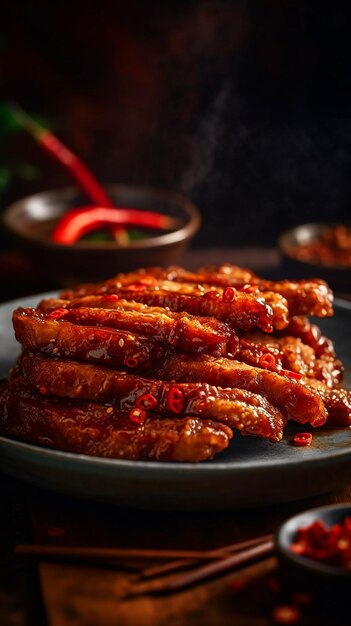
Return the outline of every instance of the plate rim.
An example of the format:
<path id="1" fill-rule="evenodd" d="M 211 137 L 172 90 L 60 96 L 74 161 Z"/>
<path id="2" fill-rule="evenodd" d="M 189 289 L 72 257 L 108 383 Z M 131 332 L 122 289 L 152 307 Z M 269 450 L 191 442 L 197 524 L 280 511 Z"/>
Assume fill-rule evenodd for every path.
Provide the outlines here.
<path id="1" fill-rule="evenodd" d="M 133 471 L 146 470 L 150 473 L 159 472 L 161 468 L 169 471 L 180 470 L 196 475 L 218 472 L 226 474 L 239 471 L 248 474 L 252 472 L 256 473 L 258 469 L 262 472 L 269 471 L 288 465 L 290 470 L 296 467 L 303 468 L 312 464 L 314 468 L 320 463 L 344 460 L 351 456 L 351 446 L 347 449 L 335 450 L 332 454 L 317 456 L 312 456 L 303 459 L 295 458 L 266 461 L 262 464 L 262 460 L 256 462 L 252 461 L 242 461 L 238 462 L 228 461 L 221 461 L 214 464 L 205 462 L 194 463 L 154 461 L 136 461 L 92 456 L 55 449 L 47 448 L 13 439 L 0 436 L 0 450 L 4 448 L 13 449 L 23 452 L 32 453 L 35 457 L 39 456 L 49 460 L 62 462 L 66 461 L 77 463 L 82 467 L 93 466 L 97 468 L 120 469 L 124 468 Z"/>

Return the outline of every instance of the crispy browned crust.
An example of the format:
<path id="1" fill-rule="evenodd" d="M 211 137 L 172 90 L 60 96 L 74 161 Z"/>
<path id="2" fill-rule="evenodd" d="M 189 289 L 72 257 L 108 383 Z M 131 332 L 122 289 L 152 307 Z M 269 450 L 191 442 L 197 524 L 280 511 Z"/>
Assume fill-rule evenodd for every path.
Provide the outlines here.
<path id="1" fill-rule="evenodd" d="M 22 355 L 19 365 L 29 387 L 35 391 L 44 387 L 47 393 L 60 397 L 87 400 L 102 403 L 110 403 L 122 410 L 131 410 L 137 399 L 147 393 L 152 394 L 157 401 L 157 406 L 151 411 L 162 417 L 171 417 L 172 413 L 169 408 L 167 398 L 174 384 L 160 380 L 144 378 L 128 373 L 86 363 L 82 363 L 68 359 L 57 359 L 27 352 Z M 261 396 L 242 389 L 223 389 L 202 383 L 185 383 L 177 385 L 184 397 L 184 405 L 180 415 L 190 415 L 221 422 L 248 435 L 255 435 L 275 442 L 281 440 L 285 421 L 280 412 Z"/>
<path id="2" fill-rule="evenodd" d="M 301 338 L 286 335 L 279 337 L 263 333 L 258 331 L 251 331 L 242 335 L 236 345 L 236 349 L 233 355 L 235 359 L 256 367 L 260 367 L 260 360 L 262 356 L 269 353 L 274 356 L 276 363 L 274 367 L 286 369 L 300 374 L 308 378 L 313 378 L 319 380 L 331 388 L 338 386 L 342 379 L 344 369 L 341 362 L 331 353 L 322 353 L 317 349 L 304 343 Z"/>
<path id="3" fill-rule="evenodd" d="M 34 350 L 40 350 L 45 354 L 79 359 L 116 366 L 128 367 L 128 359 L 137 359 L 139 370 L 148 370 L 152 366 L 156 365 L 165 357 L 166 351 L 165 347 L 152 339 L 124 331 L 107 328 L 99 328 L 91 326 L 81 326 L 68 322 L 63 319 L 50 319 L 44 314 L 34 309 L 26 309 L 18 308 L 13 315 L 13 322 L 16 338 L 25 347 Z"/>
<path id="4" fill-rule="evenodd" d="M 36 311 L 18 309 L 14 314 L 14 325 L 17 339 L 28 349 L 41 351 L 47 354 L 113 365 L 124 366 L 128 369 L 128 358 L 138 354 L 146 354 L 133 370 L 146 372 L 154 378 L 173 380 L 180 382 L 204 382 L 222 387 L 243 388 L 266 397 L 271 404 L 276 407 L 288 418 L 319 425 L 325 421 L 325 414 L 322 402 L 316 393 L 306 390 L 303 386 L 273 372 L 257 368 L 229 359 L 215 359 L 205 355 L 191 356 L 186 354 L 161 351 L 158 343 L 137 335 L 127 337 L 125 332 L 102 328 L 94 329 L 90 327 L 78 326 L 63 320 L 50 320 Z M 123 344 L 122 348 L 120 342 L 122 338 Z"/>
<path id="5" fill-rule="evenodd" d="M 317 379 L 304 379 L 305 383 L 311 388 L 318 391 L 319 396 L 322 398 L 328 413 L 328 418 L 327 422 L 329 426 L 351 426 L 351 391 L 340 388 L 330 388 Z"/>
<path id="6" fill-rule="evenodd" d="M 156 285 L 139 285 L 126 278 L 123 285 L 118 279 L 93 286 L 88 285 L 79 289 L 75 292 L 63 292 L 60 297 L 70 299 L 90 295 L 117 294 L 120 298 L 145 304 L 149 306 L 166 307 L 172 311 L 183 312 L 198 316 L 210 316 L 228 324 L 233 329 L 246 330 L 256 325 L 266 332 L 272 332 L 274 322 L 277 328 L 284 328 L 288 322 L 286 314 L 287 310 L 283 298 L 278 295 L 276 311 L 273 311 L 271 297 L 269 295 L 269 305 L 265 302 L 263 294 L 256 295 L 238 292 L 232 302 L 223 302 L 223 289 L 207 289 L 200 286 L 190 285 L 168 281 L 161 281 Z"/>
<path id="7" fill-rule="evenodd" d="M 322 335 L 321 329 L 317 325 L 313 323 L 305 316 L 295 316 L 291 318 L 287 327 L 279 332 L 275 331 L 274 335 L 282 337 L 291 336 L 301 339 L 303 343 L 313 348 L 317 358 L 318 358 L 324 355 L 336 356 L 333 343 L 330 339 Z"/>
<path id="8" fill-rule="evenodd" d="M 290 419 L 303 423 L 309 422 L 314 426 L 320 426 L 325 423 L 327 415 L 323 402 L 316 391 L 310 389 L 288 377 L 266 370 L 257 368 L 232 360 L 224 358 L 217 359 L 204 355 L 170 355 L 161 366 L 153 370 L 152 375 L 167 380 L 174 380 L 178 382 L 189 381 L 194 382 L 203 381 L 216 386 L 246 389 L 254 393 L 264 396 L 272 405 L 277 407 L 283 415 Z"/>
<path id="9" fill-rule="evenodd" d="M 88 326 L 98 326 L 128 331 L 150 337 L 154 340 L 181 350 L 193 352 L 207 352 L 215 356 L 221 356 L 230 351 L 230 346 L 237 341 L 236 335 L 226 324 L 211 317 L 204 317 L 200 318 L 183 312 L 172 312 L 159 307 L 149 307 L 141 303 L 131 302 L 125 300 L 111 301 L 103 296 L 87 296 L 76 300 L 50 299 L 43 300 L 39 305 L 38 310 L 44 313 L 49 313 L 58 308 L 63 307 L 69 312 L 65 315 L 65 320 L 76 324 Z"/>
<path id="10" fill-rule="evenodd" d="M 178 461 L 195 462 L 207 460 L 227 447 L 232 434 L 231 428 L 218 422 L 190 417 L 168 419 L 148 418 L 141 427 L 132 423 L 128 417 L 128 413 L 115 408 L 84 401 L 68 401 L 52 397 L 44 397 L 29 390 L 22 379 L 17 379 L 2 385 L 0 393 L 0 421 L 2 433 L 25 441 L 63 450 L 95 456 L 134 460 Z"/>
<path id="11" fill-rule="evenodd" d="M 306 315 L 311 316 L 324 317 L 333 315 L 333 294 L 326 282 L 320 279 L 301 280 L 295 281 L 289 280 L 275 281 L 269 281 L 259 277 L 249 270 L 244 270 L 234 265 L 226 264 L 213 268 L 204 268 L 199 270 L 199 274 L 204 276 L 204 282 L 209 276 L 211 284 L 216 284 L 217 281 L 223 279 L 227 282 L 221 284 L 230 284 L 238 286 L 246 283 L 257 285 L 260 290 L 271 291 L 278 293 L 285 297 L 289 305 L 289 312 L 290 316 L 297 315 Z"/>
<path id="12" fill-rule="evenodd" d="M 166 269 L 156 268 L 141 269 L 132 273 L 119 275 L 110 281 L 106 281 L 109 285 L 118 281 L 122 283 L 128 280 L 136 283 L 144 277 L 151 275 L 159 281 L 168 281 L 198 285 L 206 285 L 214 287 L 221 287 L 232 286 L 239 289 L 248 284 L 257 286 L 260 291 L 278 293 L 287 300 L 289 308 L 289 315 L 304 315 L 322 317 L 333 315 L 333 293 L 325 281 L 319 279 L 270 281 L 260 278 L 250 270 L 227 263 L 219 266 L 201 268 L 196 272 L 191 272 L 180 267 L 172 266 Z"/>
<path id="13" fill-rule="evenodd" d="M 68 310 L 64 319 L 75 324 L 119 329 L 148 336 L 180 351 L 205 353 L 215 356 L 227 356 L 256 367 L 260 367 L 260 359 L 264 354 L 271 353 L 275 358 L 277 367 L 287 369 L 321 381 L 331 388 L 340 384 L 343 374 L 343 364 L 336 358 L 332 342 L 322 335 L 320 329 L 303 316 L 291 318 L 288 328 L 295 336 L 288 335 L 287 329 L 278 333 L 265 333 L 256 328 L 236 335 L 225 323 L 210 317 L 199 318 L 189 314 L 172 312 L 159 307 L 150 307 L 141 303 L 126 300 L 110 301 L 108 296 L 87 296 L 71 300 L 57 299 L 46 299 L 39 304 L 38 310 L 44 313 L 49 313 L 61 306 Z"/>

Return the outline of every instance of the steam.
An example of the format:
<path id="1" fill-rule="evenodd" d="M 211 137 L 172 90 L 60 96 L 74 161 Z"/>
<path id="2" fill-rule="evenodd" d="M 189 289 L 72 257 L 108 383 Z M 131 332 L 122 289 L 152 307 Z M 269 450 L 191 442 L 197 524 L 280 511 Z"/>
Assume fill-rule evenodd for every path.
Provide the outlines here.
<path id="1" fill-rule="evenodd" d="M 200 123 L 198 133 L 188 137 L 186 141 L 189 164 L 187 168 L 181 175 L 180 186 L 181 190 L 186 194 L 190 195 L 195 192 L 210 175 L 213 183 L 216 183 L 217 174 L 214 165 L 214 158 L 217 146 L 224 140 L 224 135 L 223 116 L 229 97 L 229 86 L 224 84 L 213 101 L 208 114 Z"/>

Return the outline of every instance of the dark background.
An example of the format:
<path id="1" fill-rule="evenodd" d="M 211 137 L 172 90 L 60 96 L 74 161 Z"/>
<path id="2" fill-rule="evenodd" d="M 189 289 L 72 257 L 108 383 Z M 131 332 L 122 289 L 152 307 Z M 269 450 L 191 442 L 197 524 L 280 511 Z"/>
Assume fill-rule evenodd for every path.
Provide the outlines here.
<path id="1" fill-rule="evenodd" d="M 204 225 L 195 241 L 196 246 L 274 244 L 278 232 L 294 224 L 321 219 L 349 219 L 351 194 L 351 133 L 350 8 L 341 3 L 290 2 L 282 0 L 248 2 L 205 1 L 143 2 L 104 3 L 4 2 L 0 30 L 1 101 L 16 100 L 31 113 L 40 117 L 92 167 L 101 180 L 155 185 L 184 192 L 201 207 Z M 67 184 L 66 174 L 43 155 L 28 135 L 3 131 L 1 137 L 0 168 L 1 206 L 30 192 Z"/>

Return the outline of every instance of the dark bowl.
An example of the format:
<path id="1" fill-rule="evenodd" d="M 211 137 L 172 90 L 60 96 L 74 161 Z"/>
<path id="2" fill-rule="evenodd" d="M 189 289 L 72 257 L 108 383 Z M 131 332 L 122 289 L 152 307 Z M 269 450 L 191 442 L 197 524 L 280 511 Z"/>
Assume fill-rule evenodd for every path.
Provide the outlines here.
<path id="1" fill-rule="evenodd" d="M 326 280 L 333 289 L 343 292 L 351 291 L 351 266 L 346 266 L 334 264 L 327 264 L 299 260 L 294 257 L 292 250 L 295 246 L 318 240 L 321 233 L 328 229 L 337 226 L 351 226 L 348 224 L 342 224 L 335 222 L 317 222 L 303 224 L 286 231 L 279 236 L 278 241 L 278 247 L 283 258 L 284 264 L 284 274 L 288 277 L 313 278 L 317 277 Z"/>
<path id="2" fill-rule="evenodd" d="M 276 536 L 276 547 L 278 556 L 286 579 L 295 586 L 320 593 L 328 592 L 335 594 L 343 594 L 346 588 L 350 589 L 351 581 L 351 571 L 317 561 L 295 553 L 291 551 L 291 546 L 295 539 L 299 528 L 307 526 L 319 519 L 328 527 L 343 521 L 347 516 L 351 516 L 351 502 L 350 504 L 332 505 L 326 506 L 305 511 L 287 520 L 279 529 Z"/>
<path id="3" fill-rule="evenodd" d="M 86 199 L 80 196 L 76 188 L 71 187 L 43 192 L 21 199 L 7 208 L 3 217 L 3 223 L 8 232 L 14 236 L 24 252 L 41 273 L 51 278 L 61 286 L 69 286 L 82 282 L 102 280 L 111 277 L 119 272 L 130 271 L 139 267 L 159 265 L 164 266 L 177 262 L 185 251 L 200 226 L 201 220 L 199 210 L 190 200 L 176 193 L 155 188 L 120 185 L 111 185 L 106 187 L 117 206 L 121 206 L 156 211 L 179 219 L 179 228 L 163 234 L 153 234 L 144 239 L 131 241 L 127 246 L 121 246 L 113 242 L 100 242 L 82 241 L 70 246 L 57 244 L 49 239 L 54 224 L 68 209 L 86 204 Z"/>

